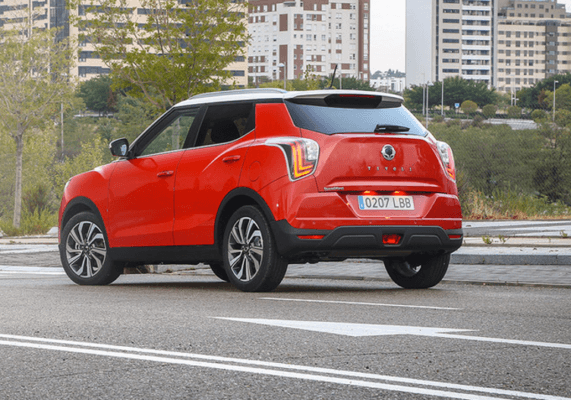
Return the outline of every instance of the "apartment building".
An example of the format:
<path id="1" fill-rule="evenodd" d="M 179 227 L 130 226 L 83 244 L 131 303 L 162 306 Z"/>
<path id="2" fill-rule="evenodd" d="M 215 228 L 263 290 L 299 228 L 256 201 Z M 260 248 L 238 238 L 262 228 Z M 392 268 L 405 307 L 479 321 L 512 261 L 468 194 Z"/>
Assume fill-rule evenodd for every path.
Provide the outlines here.
<path id="1" fill-rule="evenodd" d="M 407 0 L 407 15 L 406 62 L 407 86 L 440 81 L 452 75 L 485 83 L 505 92 L 514 92 L 555 74 L 571 71 L 571 20 L 566 13 L 564 5 L 551 0 Z"/>
<path id="2" fill-rule="evenodd" d="M 523 87 L 528 87 L 550 76 L 571 71 L 571 20 L 565 10 L 565 6 L 554 1 L 538 0 L 502 0 L 498 15 L 497 42 L 497 81 L 496 86 L 498 90 L 509 93 L 515 93 Z"/>
<path id="3" fill-rule="evenodd" d="M 69 24 L 69 12 L 66 8 L 66 0 L 46 0 L 42 1 L 30 0 L 0 0 L 0 26 L 7 28 L 15 28 L 21 30 L 23 34 L 28 35 L 30 29 L 40 29 L 61 28 L 58 34 L 61 38 L 66 37 L 80 38 L 80 32 L 77 27 Z M 87 39 L 78 42 L 80 48 L 76 65 L 71 72 L 71 76 L 78 77 L 80 81 L 87 80 L 111 72 L 98 56 L 93 45 Z M 235 83 L 239 87 L 246 87 L 248 83 L 247 62 L 246 57 L 238 57 L 228 68 L 232 73 L 232 81 L 227 84 Z M 129 6 L 133 20 L 141 24 L 145 22 L 149 10 L 142 7 L 139 0 L 129 0 Z M 86 4 L 71 12 L 76 13 L 81 17 L 89 18 Z M 187 1 L 179 0 L 179 4 L 184 5 Z"/>
<path id="4" fill-rule="evenodd" d="M 428 82 L 440 81 L 450 76 L 460 76 L 465 79 L 481 82 L 491 85 L 495 83 L 494 56 L 494 28 L 496 21 L 497 0 L 407 0 L 406 11 L 406 62 L 407 86 L 424 84 Z"/>
<path id="5" fill-rule="evenodd" d="M 21 31 L 25 35 L 29 35 L 31 29 L 41 29 L 60 28 L 59 37 L 65 37 L 69 35 L 69 29 L 68 12 L 66 8 L 66 0 L 46 0 L 42 1 L 24 0 L 0 0 L 0 26 L 4 29 L 16 29 Z"/>
<path id="6" fill-rule="evenodd" d="M 370 29 L 369 24 L 370 0 L 250 0 L 249 21 L 249 30 L 251 37 L 248 53 L 249 74 L 254 84 L 270 80 L 283 80 L 285 74 L 288 79 L 302 78 L 306 72 L 322 77 L 329 76 L 338 65 L 338 74 L 344 77 L 355 77 L 359 79 L 368 80 L 370 76 L 369 60 L 370 50 Z"/>

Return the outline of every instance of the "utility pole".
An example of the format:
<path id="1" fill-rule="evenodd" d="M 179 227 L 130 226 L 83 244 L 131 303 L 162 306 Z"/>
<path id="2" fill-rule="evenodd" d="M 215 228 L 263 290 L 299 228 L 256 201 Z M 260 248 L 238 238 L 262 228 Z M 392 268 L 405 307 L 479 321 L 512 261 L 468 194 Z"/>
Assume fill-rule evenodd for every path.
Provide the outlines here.
<path id="1" fill-rule="evenodd" d="M 441 84 L 442 85 L 441 90 L 442 88 L 441 95 L 441 116 L 444 117 L 444 79 L 442 79 Z"/>
<path id="2" fill-rule="evenodd" d="M 559 82 L 556 80 L 554 80 L 553 87 L 554 87 L 553 92 L 553 105 L 552 109 L 553 113 L 553 117 L 552 115 L 553 122 L 555 121 L 555 117 L 556 101 L 556 84 Z"/>

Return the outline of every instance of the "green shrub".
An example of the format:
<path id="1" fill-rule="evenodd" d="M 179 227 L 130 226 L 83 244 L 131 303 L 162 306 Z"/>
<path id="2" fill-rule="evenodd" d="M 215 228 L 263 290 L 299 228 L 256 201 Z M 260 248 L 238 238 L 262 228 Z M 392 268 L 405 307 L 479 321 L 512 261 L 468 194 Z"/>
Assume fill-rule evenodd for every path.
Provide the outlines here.
<path id="1" fill-rule="evenodd" d="M 517 106 L 510 106 L 509 108 L 508 106 L 507 113 L 509 118 L 521 118 L 521 108 Z"/>
<path id="2" fill-rule="evenodd" d="M 0 231 L 3 232 L 5 236 L 12 237 L 17 236 L 21 236 L 21 234 L 22 230 L 13 226 L 11 221 L 4 220 L 0 220 Z"/>
<path id="3" fill-rule="evenodd" d="M 548 115 L 544 110 L 536 109 L 531 114 L 531 118 L 537 123 L 541 123 L 547 121 L 548 117 Z"/>
<path id="4" fill-rule="evenodd" d="M 484 117 L 478 114 L 479 115 L 475 115 L 472 121 L 471 125 L 475 127 L 482 127 L 483 125 L 484 119 L 485 121 Z"/>
<path id="5" fill-rule="evenodd" d="M 25 235 L 37 235 L 46 234 L 49 230 L 51 228 L 57 225 L 57 214 L 47 210 L 41 211 L 36 210 L 31 213 L 27 212 L 22 216 L 21 227 L 21 233 Z"/>
<path id="6" fill-rule="evenodd" d="M 37 209 L 30 213 L 25 209 L 22 214 L 20 229 L 13 226 L 11 221 L 0 221 L 0 230 L 4 232 L 5 236 L 12 237 L 30 235 L 41 235 L 45 234 L 53 227 L 57 226 L 57 213 L 48 210 L 40 211 Z"/>
<path id="7" fill-rule="evenodd" d="M 488 104 L 482 108 L 482 112 L 484 116 L 488 119 L 495 117 L 497 110 L 497 106 L 493 104 Z"/>
<path id="8" fill-rule="evenodd" d="M 470 100 L 466 100 L 461 104 L 461 108 L 464 113 L 467 114 L 471 114 L 477 111 L 478 105 L 474 102 Z"/>

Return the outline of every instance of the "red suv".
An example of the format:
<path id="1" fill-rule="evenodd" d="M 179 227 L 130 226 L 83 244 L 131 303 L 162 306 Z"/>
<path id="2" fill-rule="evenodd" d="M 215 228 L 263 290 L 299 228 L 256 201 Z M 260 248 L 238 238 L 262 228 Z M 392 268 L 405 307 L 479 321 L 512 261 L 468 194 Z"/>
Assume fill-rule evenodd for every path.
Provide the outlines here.
<path id="1" fill-rule="evenodd" d="M 151 125 L 130 146 L 126 139 L 114 140 L 109 147 L 116 161 L 72 178 L 66 185 L 59 214 L 61 262 L 69 277 L 78 284 L 99 285 L 112 283 L 127 265 L 162 263 L 173 264 L 209 264 L 215 274 L 244 291 L 271 291 L 281 283 L 289 264 L 362 258 L 382 260 L 391 278 L 404 288 L 428 288 L 440 282 L 447 270 L 451 253 L 461 246 L 463 236 L 452 152 L 448 145 L 435 139 L 402 104 L 402 97 L 371 92 L 336 90 L 290 92 L 274 89 L 257 89 L 211 93 L 195 96 L 174 106 Z"/>

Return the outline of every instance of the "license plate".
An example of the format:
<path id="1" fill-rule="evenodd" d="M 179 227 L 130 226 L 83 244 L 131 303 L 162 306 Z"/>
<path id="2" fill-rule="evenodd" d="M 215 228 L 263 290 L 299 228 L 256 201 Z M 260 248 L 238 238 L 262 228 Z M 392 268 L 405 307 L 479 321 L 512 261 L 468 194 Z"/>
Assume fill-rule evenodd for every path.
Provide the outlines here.
<path id="1" fill-rule="evenodd" d="M 414 203 L 413 196 L 358 196 L 359 208 L 362 210 L 414 210 Z"/>

